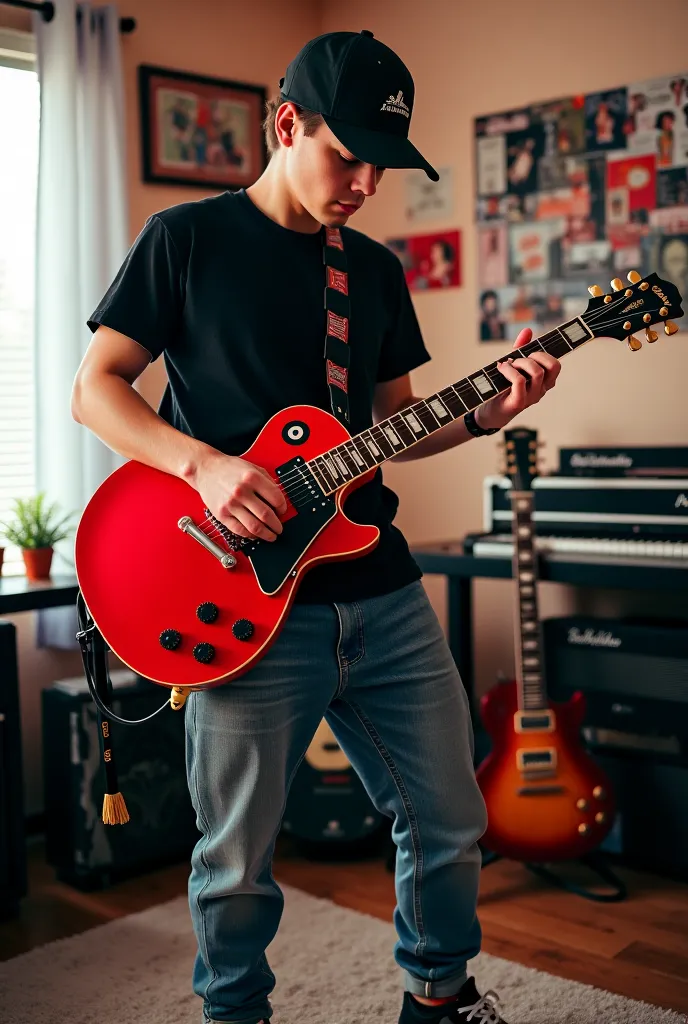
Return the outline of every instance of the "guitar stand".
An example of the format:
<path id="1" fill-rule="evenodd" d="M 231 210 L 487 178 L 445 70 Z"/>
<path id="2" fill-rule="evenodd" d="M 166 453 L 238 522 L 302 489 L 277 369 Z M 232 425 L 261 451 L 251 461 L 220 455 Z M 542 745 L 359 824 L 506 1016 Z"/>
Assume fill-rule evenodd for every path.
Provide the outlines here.
<path id="1" fill-rule="evenodd" d="M 597 902 L 619 902 L 625 899 L 628 893 L 626 885 L 616 874 L 612 869 L 607 858 L 601 851 L 597 850 L 578 858 L 578 862 L 584 865 L 611 887 L 611 892 L 599 893 L 578 885 L 562 877 L 543 863 L 522 862 L 526 868 L 541 878 L 564 890 Z M 482 867 L 484 868 L 495 861 L 501 859 L 501 855 L 483 849 L 483 856 Z"/>

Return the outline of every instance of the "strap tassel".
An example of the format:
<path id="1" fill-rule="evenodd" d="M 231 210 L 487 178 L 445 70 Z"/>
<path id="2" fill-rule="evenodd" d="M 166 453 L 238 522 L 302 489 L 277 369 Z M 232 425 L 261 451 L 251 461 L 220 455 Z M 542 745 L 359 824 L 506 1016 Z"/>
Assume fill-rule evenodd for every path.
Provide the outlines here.
<path id="1" fill-rule="evenodd" d="M 102 816 L 103 823 L 111 825 L 118 824 L 124 824 L 130 820 L 124 799 L 121 793 L 116 793 L 112 795 L 106 793 L 104 797 Z"/>

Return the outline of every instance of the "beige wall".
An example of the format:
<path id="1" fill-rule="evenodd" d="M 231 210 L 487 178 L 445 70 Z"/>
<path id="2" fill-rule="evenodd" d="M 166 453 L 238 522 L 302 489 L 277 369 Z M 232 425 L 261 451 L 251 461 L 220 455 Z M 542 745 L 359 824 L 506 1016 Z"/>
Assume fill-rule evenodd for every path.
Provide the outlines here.
<path id="1" fill-rule="evenodd" d="M 147 185 L 141 183 L 136 73 L 138 63 L 154 63 L 265 84 L 271 93 L 289 60 L 305 40 L 321 31 L 368 28 L 400 53 L 415 76 L 417 96 L 411 135 L 434 165 L 454 165 L 456 213 L 450 224 L 463 230 L 463 287 L 448 293 L 416 296 L 416 307 L 433 361 L 413 375 L 417 394 L 428 394 L 496 357 L 502 349 L 477 343 L 473 211 L 472 117 L 539 100 L 625 84 L 635 79 L 688 69 L 688 4 L 683 0 L 664 0 L 654 8 L 639 0 L 628 0 L 608 17 L 597 0 L 566 4 L 557 0 L 480 0 L 348 0 L 255 0 L 250 4 L 225 0 L 121 0 L 120 13 L 137 18 L 137 32 L 123 38 L 127 106 L 132 240 L 150 212 L 203 195 L 200 190 Z M 682 392 L 688 372 L 688 350 L 682 333 L 636 355 L 612 341 L 596 341 L 566 362 L 558 387 L 540 407 L 523 417 L 522 423 L 536 427 L 548 445 L 545 454 L 551 467 L 558 446 L 569 443 L 674 443 L 688 440 L 688 424 Z M 496 441 L 489 437 L 425 461 L 386 468 L 386 479 L 402 496 L 398 522 L 412 542 L 458 536 L 481 525 L 481 478 L 498 467 Z M 79 671 L 79 657 L 35 651 L 32 616 L 18 616 L 28 811 L 40 810 L 39 691 L 53 679 Z M 478 677 L 481 690 L 490 684 L 498 670 L 512 670 L 511 595 L 507 583 L 484 581 L 478 585 Z M 368 204 L 354 225 L 381 239 L 407 230 L 403 215 L 403 171 L 388 174 L 375 201 Z M 585 606 L 601 614 L 623 608 L 643 610 L 650 598 L 603 594 L 577 595 Z M 572 595 L 563 588 L 546 587 L 542 596 L 542 612 L 555 615 L 571 606 Z M 157 364 L 145 376 L 141 388 L 154 405 L 163 385 Z M 426 585 L 442 619 L 446 610 L 440 578 L 426 576 Z M 16 12 L 0 7 L 0 23 L 22 24 Z"/>
<path id="2" fill-rule="evenodd" d="M 425 396 L 502 355 L 503 343 L 480 344 L 477 337 L 472 118 L 534 102 L 611 87 L 654 76 L 688 70 L 688 2 L 667 0 L 651 8 L 642 0 L 629 0 L 616 10 L 592 0 L 572 4 L 557 0 L 424 0 L 349 0 L 348 4 L 324 0 L 322 31 L 368 29 L 399 53 L 413 74 L 417 92 L 410 137 L 434 166 L 452 165 L 455 173 L 455 215 L 447 225 L 463 231 L 463 287 L 445 293 L 416 294 L 414 301 L 432 361 L 413 374 L 414 393 Z M 540 406 L 522 415 L 518 422 L 536 428 L 547 445 L 543 452 L 547 468 L 555 465 L 558 447 L 568 444 L 639 444 L 688 443 L 688 422 L 684 386 L 688 373 L 688 321 L 680 333 L 634 355 L 622 344 L 609 340 L 594 341 L 564 363 L 559 384 Z M 481 528 L 481 481 L 499 466 L 496 434 L 420 462 L 385 467 L 386 482 L 401 495 L 398 523 L 412 543 L 459 536 Z M 479 690 L 491 685 L 498 671 L 513 672 L 511 585 L 497 580 L 477 583 L 477 668 Z M 549 585 L 541 588 L 541 612 L 564 615 L 575 597 L 595 614 L 628 610 L 676 612 L 675 600 L 605 593 L 574 594 L 565 588 Z M 404 221 L 403 172 L 388 172 L 374 201 L 367 204 L 354 225 L 379 239 L 424 229 L 410 226 Z M 443 583 L 438 576 L 424 579 L 439 614 L 444 617 Z"/>
<path id="3" fill-rule="evenodd" d="M 137 66 L 143 62 L 265 85 L 272 93 L 291 58 L 305 40 L 319 32 L 318 0 L 207 0 L 119 0 L 120 14 L 137 18 L 136 32 L 122 36 L 122 46 L 128 127 L 127 134 L 131 240 L 136 236 L 146 218 L 158 209 L 205 196 L 201 189 L 148 185 L 141 182 L 137 82 Z M 22 724 L 23 728 L 26 808 L 28 815 L 42 810 L 42 766 L 40 725 L 40 690 L 58 678 L 82 673 L 79 653 L 37 650 L 35 646 L 35 615 L 24 614 L 13 617 L 18 633 Z M 31 21 L 23 12 L 0 6 L 0 25 L 27 30 Z M 154 375 L 142 382 L 142 390 L 155 405 L 161 384 Z"/>

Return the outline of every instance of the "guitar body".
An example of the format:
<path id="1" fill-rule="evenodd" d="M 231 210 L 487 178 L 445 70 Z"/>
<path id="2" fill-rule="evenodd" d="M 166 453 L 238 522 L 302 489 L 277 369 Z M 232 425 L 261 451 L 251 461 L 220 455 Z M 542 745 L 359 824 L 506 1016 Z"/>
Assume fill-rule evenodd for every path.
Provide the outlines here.
<path id="1" fill-rule="evenodd" d="M 579 690 L 565 703 L 548 702 L 554 728 L 550 731 L 536 730 L 521 733 L 513 727 L 518 708 L 518 695 L 516 682 L 501 682 L 492 688 L 481 700 L 481 718 L 492 740 L 492 751 L 477 769 L 477 778 L 488 808 L 489 824 L 482 841 L 486 848 L 507 858 L 528 862 L 551 862 L 580 857 L 599 845 L 611 828 L 614 814 L 609 779 L 582 747 L 579 734 L 585 711 L 585 697 Z M 553 752 L 553 767 L 545 771 L 527 771 L 519 767 L 521 750 L 539 751 L 544 748 Z"/>
<path id="2" fill-rule="evenodd" d="M 77 532 L 75 553 L 78 582 L 90 614 L 110 649 L 131 669 L 164 687 L 185 686 L 197 689 L 218 685 L 248 671 L 276 640 L 304 573 L 312 566 L 329 561 L 359 557 L 377 546 L 379 528 L 355 524 L 341 511 L 348 494 L 373 478 L 375 468 L 351 481 L 316 509 L 292 504 L 281 518 L 284 530 L 275 541 L 258 541 L 253 563 L 243 549 L 233 551 L 219 531 L 210 527 L 200 494 L 183 480 L 132 460 L 112 473 L 99 487 L 84 510 Z M 346 441 L 351 436 L 333 415 L 312 406 L 293 406 L 271 417 L 243 458 L 265 469 L 275 481 L 297 457 L 306 462 Z M 227 569 L 218 558 L 178 525 L 187 516 L 224 551 L 234 556 L 237 564 Z M 242 619 L 254 627 L 249 638 L 237 639 L 231 627 Z M 165 631 L 175 631 L 181 638 L 174 650 L 165 649 L 159 640 Z M 203 664 L 193 654 L 197 644 L 212 645 L 212 661 Z M 218 610 L 213 622 L 202 622 L 196 610 L 208 602 Z"/>

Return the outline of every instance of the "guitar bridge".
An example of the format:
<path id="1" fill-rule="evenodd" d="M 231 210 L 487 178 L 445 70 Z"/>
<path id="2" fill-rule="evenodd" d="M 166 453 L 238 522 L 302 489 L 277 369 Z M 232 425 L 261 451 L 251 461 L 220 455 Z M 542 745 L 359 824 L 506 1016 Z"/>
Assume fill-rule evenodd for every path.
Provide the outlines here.
<path id="1" fill-rule="evenodd" d="M 259 538 L 248 538 L 242 537 L 229 530 L 226 526 L 213 516 L 209 509 L 204 508 L 204 513 L 206 517 L 225 540 L 232 551 L 241 550 L 250 544 L 255 544 L 259 542 Z"/>

